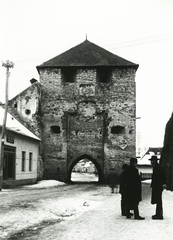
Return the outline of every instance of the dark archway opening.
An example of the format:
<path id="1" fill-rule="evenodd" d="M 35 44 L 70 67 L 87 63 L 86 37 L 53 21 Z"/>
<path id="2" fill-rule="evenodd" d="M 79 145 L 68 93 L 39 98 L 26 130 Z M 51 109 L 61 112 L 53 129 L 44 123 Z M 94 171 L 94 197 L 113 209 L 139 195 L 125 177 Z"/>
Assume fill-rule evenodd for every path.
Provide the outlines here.
<path id="1" fill-rule="evenodd" d="M 102 183 L 103 181 L 103 174 L 99 165 L 96 160 L 95 160 L 90 156 L 85 154 L 77 158 L 72 164 L 69 170 L 68 178 L 68 182 L 73 183 Z"/>

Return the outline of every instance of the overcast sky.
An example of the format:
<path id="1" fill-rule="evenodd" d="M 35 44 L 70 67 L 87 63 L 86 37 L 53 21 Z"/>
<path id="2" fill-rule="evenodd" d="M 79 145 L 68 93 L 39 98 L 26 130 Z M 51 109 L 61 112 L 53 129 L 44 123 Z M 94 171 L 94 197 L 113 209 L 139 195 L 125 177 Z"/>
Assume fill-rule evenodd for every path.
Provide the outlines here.
<path id="1" fill-rule="evenodd" d="M 122 57 L 139 65 L 136 75 L 137 95 L 137 116 L 142 118 L 136 121 L 140 123 L 143 140 L 144 145 L 162 147 L 164 134 L 165 126 L 171 115 L 173 110 L 173 62 L 172 58 L 173 54 L 173 0 L 77 0 L 0 0 L 0 62 L 9 60 L 14 62 L 14 67 L 11 71 L 9 87 L 9 98 L 11 98 L 29 86 L 31 77 L 39 80 L 36 66 L 83 42 L 87 36 L 88 40 Z M 0 101 L 4 102 L 4 88 L 6 76 L 4 67 L 0 67 Z"/>

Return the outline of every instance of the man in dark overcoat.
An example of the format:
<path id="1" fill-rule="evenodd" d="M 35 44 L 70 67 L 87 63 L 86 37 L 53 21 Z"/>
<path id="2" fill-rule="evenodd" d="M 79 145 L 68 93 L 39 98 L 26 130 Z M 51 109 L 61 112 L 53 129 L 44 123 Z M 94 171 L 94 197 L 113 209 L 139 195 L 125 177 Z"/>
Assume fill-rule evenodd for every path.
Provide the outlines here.
<path id="1" fill-rule="evenodd" d="M 130 210 L 134 210 L 134 219 L 142 220 L 146 219 L 139 215 L 139 211 L 138 207 L 139 203 L 142 199 L 141 192 L 141 179 L 137 167 L 136 169 L 137 163 L 137 159 L 135 158 L 131 158 L 130 160 L 130 164 L 124 171 L 123 177 L 122 181 L 125 187 L 126 191 L 126 199 L 127 203 L 126 208 L 126 216 L 127 218 L 131 218 Z"/>
<path id="2" fill-rule="evenodd" d="M 158 219 L 162 220 L 163 218 L 163 214 L 162 197 L 162 193 L 164 188 L 166 188 L 166 178 L 163 167 L 158 163 L 159 158 L 158 160 L 157 156 L 153 155 L 149 160 L 151 161 L 151 165 L 153 166 L 153 171 L 151 185 L 152 190 L 151 199 L 151 204 L 156 204 L 156 214 L 152 216 L 152 219 Z"/>

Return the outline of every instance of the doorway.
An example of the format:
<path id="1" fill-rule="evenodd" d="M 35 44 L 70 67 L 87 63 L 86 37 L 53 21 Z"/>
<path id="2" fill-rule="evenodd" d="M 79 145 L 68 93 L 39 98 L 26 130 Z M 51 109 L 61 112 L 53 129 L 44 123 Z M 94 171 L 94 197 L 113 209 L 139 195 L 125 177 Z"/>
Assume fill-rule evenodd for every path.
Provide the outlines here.
<path id="1" fill-rule="evenodd" d="M 4 146 L 4 155 L 3 172 L 3 180 L 14 180 L 15 178 L 15 155 L 16 149 L 14 147 L 10 147 Z"/>

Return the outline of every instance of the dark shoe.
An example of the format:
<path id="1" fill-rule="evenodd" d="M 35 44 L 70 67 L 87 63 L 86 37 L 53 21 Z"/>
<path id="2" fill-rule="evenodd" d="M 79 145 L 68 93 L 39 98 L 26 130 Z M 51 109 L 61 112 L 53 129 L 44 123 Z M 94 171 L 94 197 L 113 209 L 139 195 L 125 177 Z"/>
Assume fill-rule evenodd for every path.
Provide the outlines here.
<path id="1" fill-rule="evenodd" d="M 139 216 L 137 217 L 133 218 L 135 219 L 138 220 L 144 220 L 146 218 Z"/>
<path id="2" fill-rule="evenodd" d="M 133 213 L 130 212 L 130 216 L 133 216 Z"/>
<path id="3" fill-rule="evenodd" d="M 151 217 L 153 218 L 151 219 L 156 220 L 163 220 L 163 216 L 159 216 L 155 215 Z"/>
<path id="4" fill-rule="evenodd" d="M 131 216 L 129 215 L 126 216 L 127 219 L 131 219 Z"/>

